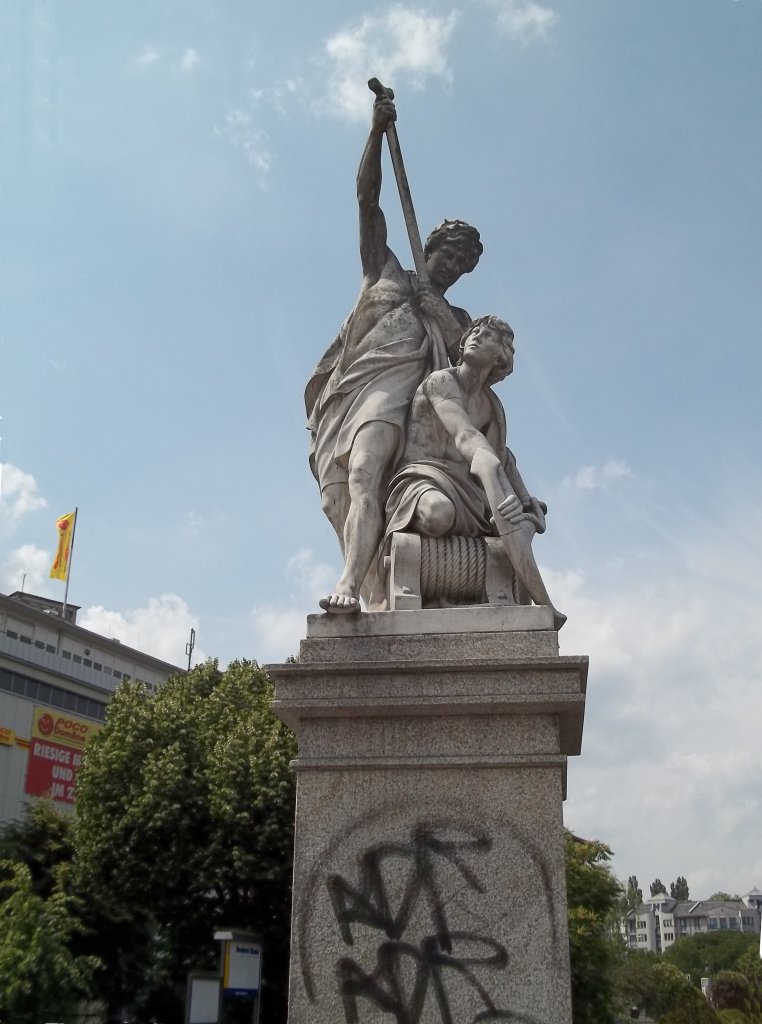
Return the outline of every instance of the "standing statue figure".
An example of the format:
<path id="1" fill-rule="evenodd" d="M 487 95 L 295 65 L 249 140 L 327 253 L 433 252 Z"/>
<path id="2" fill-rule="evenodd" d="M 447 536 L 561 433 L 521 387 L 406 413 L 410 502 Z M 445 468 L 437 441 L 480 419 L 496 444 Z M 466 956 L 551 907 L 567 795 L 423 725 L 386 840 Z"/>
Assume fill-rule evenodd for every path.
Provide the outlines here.
<path id="1" fill-rule="evenodd" d="M 528 492 L 507 444 L 506 419 L 502 404 L 490 387 L 512 373 L 514 360 L 514 333 L 508 324 L 494 315 L 476 318 L 462 336 L 458 366 L 432 372 L 417 389 L 412 405 L 405 448 L 398 469 L 390 483 L 384 550 L 395 532 L 410 532 L 432 537 L 454 536 L 493 536 L 497 531 L 514 569 L 534 603 L 551 607 L 556 630 L 567 620 L 551 603 L 533 556 L 530 543 L 536 533 L 544 533 L 546 506 Z"/>
<path id="2" fill-rule="evenodd" d="M 449 305 L 443 294 L 464 274 L 473 270 L 483 250 L 477 230 L 460 221 L 445 221 L 428 238 L 424 251 L 427 282 L 403 268 L 387 244 L 386 220 L 380 206 L 382 141 L 385 133 L 393 132 L 396 110 L 389 91 L 379 86 L 369 136 L 361 159 L 357 179 L 360 247 L 363 281 L 356 305 L 311 377 L 305 395 L 311 438 L 310 465 L 320 487 L 323 509 L 337 533 L 344 557 L 343 571 L 332 593 L 321 599 L 320 606 L 330 613 L 359 612 L 360 589 L 373 608 L 377 581 L 375 561 L 384 528 L 384 505 L 388 481 L 405 443 L 406 423 L 412 397 L 427 374 L 456 360 L 459 340 L 470 319 L 465 311 Z"/>

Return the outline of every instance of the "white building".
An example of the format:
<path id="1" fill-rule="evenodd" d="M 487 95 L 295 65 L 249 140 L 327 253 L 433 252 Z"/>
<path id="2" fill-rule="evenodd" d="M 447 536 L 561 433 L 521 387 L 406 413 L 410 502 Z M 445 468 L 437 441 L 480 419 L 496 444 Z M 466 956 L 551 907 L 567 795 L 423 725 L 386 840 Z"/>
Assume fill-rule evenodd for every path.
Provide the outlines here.
<path id="1" fill-rule="evenodd" d="M 755 888 L 740 899 L 721 901 L 706 900 L 679 902 L 663 893 L 656 894 L 628 913 L 623 921 L 623 933 L 628 946 L 633 949 L 661 953 L 678 939 L 701 933 L 717 931 L 735 931 L 759 935 L 762 912 L 762 893 Z"/>
<path id="2" fill-rule="evenodd" d="M 143 682 L 151 693 L 172 674 L 184 671 L 180 668 L 75 625 L 78 606 L 67 605 L 65 620 L 61 602 L 17 592 L 8 596 L 0 595 L 0 823 L 21 817 L 25 806 L 34 796 L 48 793 L 63 806 L 73 804 L 76 773 L 87 738 L 104 723 L 106 704 L 121 680 L 128 678 Z"/>

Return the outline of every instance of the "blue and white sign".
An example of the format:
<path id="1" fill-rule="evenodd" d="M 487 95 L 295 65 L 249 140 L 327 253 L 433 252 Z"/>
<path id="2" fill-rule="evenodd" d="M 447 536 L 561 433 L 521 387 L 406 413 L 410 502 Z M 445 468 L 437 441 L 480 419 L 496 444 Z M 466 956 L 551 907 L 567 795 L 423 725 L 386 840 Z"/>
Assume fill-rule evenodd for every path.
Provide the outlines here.
<path id="1" fill-rule="evenodd" d="M 225 996 L 256 996 L 260 988 L 261 966 L 261 944 L 257 942 L 238 940 L 234 939 L 226 941 L 223 984 Z"/>

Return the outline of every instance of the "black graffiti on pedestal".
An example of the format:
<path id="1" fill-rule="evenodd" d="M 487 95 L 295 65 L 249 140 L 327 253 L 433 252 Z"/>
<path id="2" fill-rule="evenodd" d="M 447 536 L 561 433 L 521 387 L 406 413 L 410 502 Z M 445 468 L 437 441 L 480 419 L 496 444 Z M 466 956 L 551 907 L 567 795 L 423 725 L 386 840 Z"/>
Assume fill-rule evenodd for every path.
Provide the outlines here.
<path id="1" fill-rule="evenodd" d="M 360 925 L 379 931 L 375 966 L 369 971 L 347 956 L 337 963 L 338 984 L 347 1024 L 360 1024 L 359 1001 L 365 1000 L 399 1024 L 419 1024 L 428 998 L 435 1000 L 442 1024 L 455 1024 L 444 976 L 469 986 L 477 993 L 483 1007 L 471 1022 L 514 1021 L 537 1024 L 532 1017 L 497 1008 L 478 974 L 508 968 L 508 954 L 504 947 L 492 938 L 471 932 L 450 930 L 442 887 L 442 868 L 450 865 L 462 878 L 467 889 L 482 895 L 486 890 L 467 860 L 490 851 L 493 840 L 480 828 L 459 829 L 456 835 L 451 829 L 423 824 L 414 827 L 409 842 L 380 844 L 370 848 L 359 858 L 360 878 L 357 886 L 336 873 L 326 880 L 343 943 L 354 945 L 353 926 Z M 424 902 L 430 923 L 417 945 L 407 933 L 414 914 Z M 384 869 L 404 878 L 401 894 L 394 900 L 385 883 Z"/>

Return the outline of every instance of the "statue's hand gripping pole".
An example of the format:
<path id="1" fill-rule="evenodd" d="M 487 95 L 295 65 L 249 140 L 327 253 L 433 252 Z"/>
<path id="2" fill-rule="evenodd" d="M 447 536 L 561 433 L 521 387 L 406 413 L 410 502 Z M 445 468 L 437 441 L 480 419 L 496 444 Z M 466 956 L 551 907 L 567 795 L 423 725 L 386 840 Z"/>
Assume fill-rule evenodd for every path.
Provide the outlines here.
<path id="1" fill-rule="evenodd" d="M 531 537 L 520 522 L 513 523 L 505 519 L 499 510 L 499 505 L 513 492 L 500 464 L 495 464 L 495 456 L 480 448 L 472 457 L 471 471 L 480 481 L 485 490 L 498 534 L 515 570 L 535 604 L 549 606 L 553 614 L 555 630 L 560 629 L 567 617 L 555 608 L 548 594 L 536 563 L 531 546 Z"/>
<path id="2" fill-rule="evenodd" d="M 390 154 L 395 175 L 419 286 L 426 286 L 429 282 L 422 244 L 414 210 L 410 189 L 405 170 L 395 124 L 391 122 L 386 130 Z M 368 81 L 368 88 L 379 98 L 385 97 L 394 100 L 394 90 L 384 87 L 376 77 Z"/>

